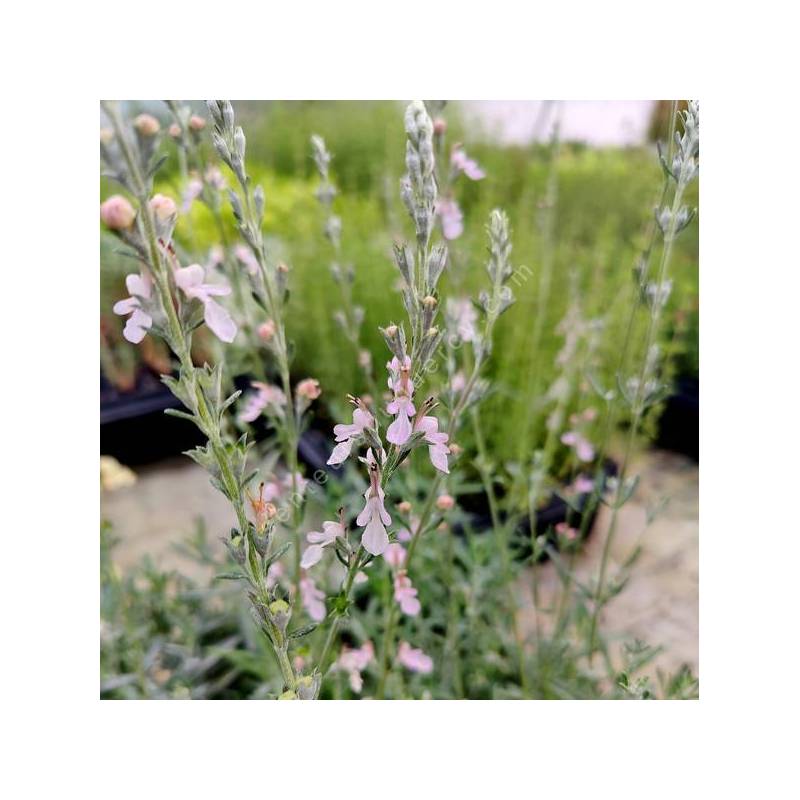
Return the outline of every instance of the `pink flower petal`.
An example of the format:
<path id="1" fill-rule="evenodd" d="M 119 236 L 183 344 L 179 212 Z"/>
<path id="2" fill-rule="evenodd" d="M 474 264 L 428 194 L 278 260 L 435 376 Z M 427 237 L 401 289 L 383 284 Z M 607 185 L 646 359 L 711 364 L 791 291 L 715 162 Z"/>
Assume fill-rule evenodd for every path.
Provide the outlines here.
<path id="1" fill-rule="evenodd" d="M 396 445 L 401 445 L 408 441 L 411 435 L 411 424 L 409 419 L 401 409 L 397 417 L 389 426 L 386 433 L 387 440 Z"/>
<path id="2" fill-rule="evenodd" d="M 361 543 L 368 552 L 373 555 L 381 555 L 389 544 L 389 540 L 388 535 L 379 518 L 371 518 L 362 535 Z"/>
<path id="3" fill-rule="evenodd" d="M 307 569 L 319 562 L 321 560 L 323 553 L 323 547 L 318 544 L 312 544 L 304 550 L 301 560 L 301 566 L 303 569 Z"/>
<path id="4" fill-rule="evenodd" d="M 237 326 L 226 310 L 220 305 L 213 301 L 209 300 L 205 302 L 204 318 L 206 323 L 219 339 L 227 343 L 233 342 L 237 332 Z"/>

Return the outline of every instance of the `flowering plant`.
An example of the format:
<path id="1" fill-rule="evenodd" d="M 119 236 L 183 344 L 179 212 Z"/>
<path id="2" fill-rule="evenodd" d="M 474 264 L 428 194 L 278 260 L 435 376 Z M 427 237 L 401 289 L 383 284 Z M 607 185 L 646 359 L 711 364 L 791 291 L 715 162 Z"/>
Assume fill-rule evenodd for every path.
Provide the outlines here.
<path id="1" fill-rule="evenodd" d="M 619 510 L 636 488 L 627 471 L 630 444 L 614 485 L 602 473 L 607 441 L 591 441 L 598 413 L 592 403 L 573 411 L 581 383 L 591 382 L 604 409 L 604 428 L 612 430 L 621 400 L 630 413 L 632 442 L 647 410 L 660 398 L 656 334 L 671 286 L 667 271 L 673 239 L 693 219 L 681 200 L 697 169 L 698 107 L 690 105 L 672 151 L 662 157 L 667 197 L 654 216 L 664 241 L 655 281 L 649 273 L 650 247 L 636 273 L 638 300 L 631 313 L 649 310 L 646 357 L 638 374 L 625 380 L 627 342 L 620 366 L 619 392 L 605 388 L 593 377 L 601 321 L 584 317 L 578 290 L 560 327 L 563 343 L 554 384 L 533 399 L 546 411 L 544 447 L 500 472 L 487 451 L 480 408 L 493 389 L 488 379 L 498 323 L 531 273 L 512 264 L 511 226 L 505 212 L 493 209 L 486 225 L 487 251 L 483 288 L 470 298 L 455 279 L 460 294 L 446 298 L 444 277 L 452 268 L 448 244 L 464 233 L 463 216 L 453 196 L 457 180 L 483 181 L 488 174 L 456 143 L 444 163 L 446 123 L 417 100 L 405 112 L 406 153 L 400 195 L 413 227 L 413 239 L 392 248 L 405 318 L 379 328 L 386 347 L 385 392 L 365 346 L 364 311 L 353 299 L 354 268 L 342 266 L 342 221 L 335 213 L 330 154 L 322 137 L 312 136 L 312 153 L 321 181 L 317 191 L 341 302 L 334 315 L 371 392 L 347 395 L 352 411 L 334 425 L 327 467 L 342 478 L 335 515 L 321 490 L 330 480 L 322 469 L 310 481 L 301 472 L 297 447 L 322 388 L 315 378 L 292 379 L 292 347 L 287 330 L 290 268 L 271 254 L 264 233 L 266 194 L 248 173 L 246 138 L 228 101 L 210 101 L 207 106 L 211 124 L 179 103 L 170 103 L 169 137 L 178 143 L 184 187 L 182 205 L 154 188 L 163 131 L 158 119 L 144 113 L 127 124 L 117 104 L 102 104 L 110 127 L 101 131 L 101 153 L 107 175 L 123 188 L 100 205 L 101 220 L 138 268 L 125 279 L 129 296 L 114 305 L 114 313 L 125 317 L 124 337 L 133 344 L 158 336 L 172 352 L 178 368 L 162 379 L 185 408 L 168 412 L 192 422 L 207 440 L 189 453 L 230 504 L 235 523 L 224 541 L 234 569 L 219 576 L 242 585 L 255 623 L 274 656 L 281 676 L 271 695 L 283 699 L 317 699 L 345 675 L 351 693 L 362 695 L 367 674 L 374 697 L 402 696 L 406 680 L 421 681 L 440 668 L 454 696 L 470 695 L 461 661 L 490 645 L 503 663 L 493 667 L 524 696 L 536 696 L 544 659 L 582 658 L 560 642 L 584 641 L 581 682 L 597 685 L 598 617 L 624 575 L 607 587 L 608 551 Z M 558 565 L 562 584 L 549 643 L 542 634 L 537 586 L 532 587 L 537 629 L 534 648 L 520 624 L 514 542 L 522 517 L 527 523 L 535 585 L 536 563 L 547 553 Z M 240 242 L 223 241 L 208 265 L 190 259 L 173 237 L 179 216 L 199 201 L 220 221 L 225 199 L 232 210 Z M 587 531 L 589 512 L 603 503 L 612 513 L 599 575 L 591 585 L 578 582 L 570 559 Z M 571 511 L 545 536 L 539 535 L 538 509 L 551 482 L 556 445 L 563 444 L 576 474 L 565 498 Z M 488 498 L 491 520 L 489 540 L 478 543 L 458 502 L 471 471 L 477 474 Z M 203 325 L 220 341 L 216 363 L 197 366 L 192 356 L 192 336 Z M 226 347 L 239 348 L 253 378 L 243 397 L 226 366 Z M 487 631 L 478 608 L 484 597 L 510 623 L 506 629 Z M 251 426 L 265 420 L 275 435 L 266 448 L 254 445 Z M 199 143 L 208 136 L 222 167 L 204 164 Z M 323 504 L 325 520 L 309 522 L 310 496 Z M 356 602 L 360 586 L 371 589 L 365 610 Z M 467 532 L 466 543 L 455 539 L 456 524 Z M 276 475 L 278 456 L 285 472 Z"/>

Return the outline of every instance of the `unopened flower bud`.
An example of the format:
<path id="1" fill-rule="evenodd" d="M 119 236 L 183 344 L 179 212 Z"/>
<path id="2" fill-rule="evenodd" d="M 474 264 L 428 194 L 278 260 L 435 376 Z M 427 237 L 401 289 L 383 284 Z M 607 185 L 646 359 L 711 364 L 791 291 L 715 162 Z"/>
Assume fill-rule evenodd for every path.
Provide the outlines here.
<path id="1" fill-rule="evenodd" d="M 181 134 L 181 130 L 180 126 L 176 123 L 172 123 L 168 129 L 168 134 L 174 139 L 180 138 Z"/>
<path id="2" fill-rule="evenodd" d="M 268 342 L 272 339 L 276 330 L 275 322 L 271 320 L 267 320 L 259 325 L 257 329 L 257 333 L 262 342 Z"/>
<path id="3" fill-rule="evenodd" d="M 439 510 L 443 511 L 447 511 L 453 508 L 455 504 L 455 499 L 451 495 L 447 494 L 442 494 L 437 497 L 436 502 L 436 506 Z"/>
<path id="4" fill-rule="evenodd" d="M 308 378 L 299 382 L 296 387 L 296 394 L 301 397 L 310 401 L 319 397 L 321 393 L 319 383 L 316 379 Z"/>
<path id="5" fill-rule="evenodd" d="M 100 209 L 101 219 L 106 226 L 113 230 L 124 230 L 131 227 L 136 216 L 134 208 L 126 198 L 120 195 L 113 195 L 102 203 Z"/>
<path id="6" fill-rule="evenodd" d="M 149 114 L 140 114 L 135 119 L 133 125 L 140 135 L 144 137 L 151 137 L 156 135 L 160 129 L 160 123 L 156 118 Z"/>
<path id="7" fill-rule="evenodd" d="M 289 272 L 289 268 L 285 263 L 281 262 L 277 264 L 277 271 L 285 274 Z"/>
<path id="8" fill-rule="evenodd" d="M 452 455 L 457 456 L 463 452 L 463 448 L 456 443 L 452 442 L 448 445 Z"/>
<path id="9" fill-rule="evenodd" d="M 199 132 L 203 130 L 206 126 L 206 119 L 198 115 L 192 115 L 190 118 L 188 123 L 189 127 L 192 131 Z"/>
<path id="10" fill-rule="evenodd" d="M 396 337 L 398 330 L 398 326 L 391 324 L 385 329 L 386 335 L 392 338 Z"/>
<path id="11" fill-rule="evenodd" d="M 108 146 L 114 138 L 113 130 L 109 128 L 100 128 L 100 141 L 102 145 Z"/>
<path id="12" fill-rule="evenodd" d="M 301 676 L 297 681 L 297 694 L 300 700 L 313 700 L 316 696 L 319 688 L 320 680 L 318 672 L 315 676 Z"/>
<path id="13" fill-rule="evenodd" d="M 412 508 L 412 504 L 408 501 L 402 501 L 397 504 L 397 508 L 400 513 L 409 514 Z"/>
<path id="14" fill-rule="evenodd" d="M 269 611 L 273 621 L 281 632 L 285 631 L 291 616 L 291 608 L 285 600 L 281 599 L 276 599 L 269 606 Z"/>
<path id="15" fill-rule="evenodd" d="M 447 123 L 445 119 L 439 117 L 434 120 L 433 126 L 434 134 L 438 136 L 442 135 L 446 132 L 447 128 Z"/>
<path id="16" fill-rule="evenodd" d="M 423 305 L 426 309 L 432 309 L 436 307 L 437 303 L 436 298 L 431 295 L 427 295 L 422 301 Z"/>
<path id="17" fill-rule="evenodd" d="M 160 194 L 155 194 L 149 202 L 150 208 L 159 222 L 166 222 L 177 213 L 177 207 L 174 200 L 167 196 Z"/>

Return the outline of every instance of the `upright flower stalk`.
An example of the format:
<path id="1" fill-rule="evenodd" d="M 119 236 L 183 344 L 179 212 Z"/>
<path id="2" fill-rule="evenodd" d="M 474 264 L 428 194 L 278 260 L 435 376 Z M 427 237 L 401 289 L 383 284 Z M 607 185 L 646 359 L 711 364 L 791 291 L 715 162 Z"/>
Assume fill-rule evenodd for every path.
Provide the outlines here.
<path id="1" fill-rule="evenodd" d="M 227 288 L 205 283 L 202 266 L 181 267 L 171 240 L 178 213 L 174 201 L 152 193 L 152 177 L 158 166 L 154 126 L 138 124 L 132 138 L 115 104 L 105 103 L 103 107 L 114 131 L 101 139 L 101 154 L 108 174 L 135 197 L 137 209 L 121 198 L 106 202 L 100 210 L 103 221 L 130 249 L 130 254 L 141 264 L 142 272 L 127 279 L 131 297 L 115 310 L 130 314 L 128 338 L 135 342 L 151 332 L 162 337 L 180 362 L 178 377 L 163 376 L 163 380 L 188 411 L 169 410 L 171 414 L 191 420 L 207 437 L 208 443 L 187 453 L 210 474 L 212 484 L 230 501 L 238 521 L 225 545 L 241 571 L 225 576 L 246 582 L 254 619 L 272 646 L 281 672 L 284 699 L 316 697 L 319 687 L 318 675 L 297 676 L 288 655 L 289 641 L 310 632 L 308 627 L 290 632 L 286 631 L 292 612 L 292 599 L 299 596 L 299 566 L 295 594 L 285 599 L 278 584 L 269 585 L 268 572 L 289 547 L 275 544 L 277 508 L 265 498 L 263 482 L 255 496 L 249 490 L 256 473 L 247 472 L 247 454 L 250 447 L 245 434 L 235 442 L 225 433 L 224 416 L 240 394 L 222 395 L 222 366 L 196 368 L 190 358 L 192 333 L 204 321 L 225 342 L 236 337 L 236 327 L 225 310 L 213 298 L 227 293 Z M 236 214 L 254 250 L 261 240 L 254 221 L 263 212 L 263 194 L 257 189 L 251 196 L 244 171 L 244 135 L 239 128 L 232 131 L 233 111 L 229 103 L 215 104 L 212 110 L 222 143 L 235 149 L 227 161 L 240 180 L 249 215 Z M 279 281 L 267 269 L 262 244 L 259 248 L 266 297 L 272 311 L 280 311 Z M 294 445 L 289 457 L 295 517 L 297 513 L 296 417 L 287 413 L 288 442 Z M 281 322 L 275 333 L 285 396 L 291 398 L 285 333 Z M 298 403 L 296 414 L 302 413 L 304 403 Z M 295 547 L 296 561 L 299 565 L 299 547 Z"/>
<path id="2" fill-rule="evenodd" d="M 635 271 L 641 301 L 649 312 L 643 359 L 638 374 L 626 380 L 619 376 L 620 395 L 631 411 L 631 421 L 625 450 L 612 507 L 608 530 L 603 547 L 594 596 L 587 645 L 590 661 L 595 654 L 599 613 L 607 601 L 605 585 L 611 548 L 616 531 L 619 511 L 634 491 L 636 483 L 627 477 L 631 452 L 645 412 L 663 397 L 663 388 L 658 380 L 660 353 L 656 343 L 663 312 L 670 294 L 669 266 L 675 239 L 690 223 L 694 215 L 683 203 L 685 191 L 699 173 L 699 107 L 697 101 L 690 101 L 687 109 L 681 115 L 684 131 L 674 133 L 675 151 L 671 159 L 659 155 L 668 188 L 655 211 L 655 220 L 664 240 L 655 279 L 651 281 L 646 267 Z M 667 204 L 669 188 L 673 191 L 671 202 Z"/>
<path id="3" fill-rule="evenodd" d="M 256 274 L 251 276 L 254 296 L 267 314 L 273 325 L 270 348 L 275 359 L 287 407 L 283 427 L 280 431 L 283 453 L 291 479 L 291 518 L 288 525 L 293 543 L 293 581 L 295 597 L 299 594 L 301 573 L 299 528 L 302 508 L 302 497 L 298 485 L 298 449 L 301 405 L 295 402 L 290 376 L 289 352 L 284 319 L 288 271 L 284 264 L 271 262 L 267 257 L 262 228 L 265 203 L 265 195 L 261 185 L 253 188 L 247 174 L 245 161 L 246 139 L 242 128 L 236 125 L 233 108 L 229 101 L 216 100 L 207 103 L 214 125 L 212 140 L 219 157 L 234 174 L 239 188 L 229 190 L 229 198 L 240 233 L 254 254 L 258 268 Z"/>
<path id="4" fill-rule="evenodd" d="M 330 175 L 331 154 L 327 149 L 324 139 L 316 134 L 311 136 L 312 155 L 320 177 L 320 184 L 316 192 L 316 196 L 325 214 L 324 234 L 331 247 L 333 257 L 330 267 L 331 274 L 340 290 L 341 308 L 334 313 L 335 321 L 346 338 L 352 345 L 373 397 L 377 397 L 377 386 L 374 379 L 370 352 L 362 347 L 361 335 L 364 318 L 364 309 L 353 301 L 353 284 L 355 280 L 355 271 L 352 264 L 342 264 L 342 219 L 333 211 L 333 203 L 338 193 Z"/>

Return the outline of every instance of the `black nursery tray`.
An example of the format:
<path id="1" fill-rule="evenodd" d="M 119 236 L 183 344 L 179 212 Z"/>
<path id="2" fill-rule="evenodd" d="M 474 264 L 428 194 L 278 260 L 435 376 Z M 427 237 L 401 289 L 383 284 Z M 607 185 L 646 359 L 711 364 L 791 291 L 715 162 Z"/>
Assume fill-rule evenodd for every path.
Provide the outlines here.
<path id="1" fill-rule="evenodd" d="M 143 370 L 138 374 L 134 390 L 127 392 L 120 392 L 100 373 L 100 389 L 101 454 L 113 456 L 126 465 L 140 465 L 177 455 L 204 442 L 202 436 L 191 422 L 163 414 L 166 408 L 182 408 L 181 403 L 157 377 L 148 371 Z"/>
<path id="2" fill-rule="evenodd" d="M 658 435 L 656 443 L 659 447 L 675 452 L 681 453 L 697 461 L 699 457 L 699 378 L 685 375 L 676 379 L 674 392 L 667 398 L 658 426 Z"/>
<path id="3" fill-rule="evenodd" d="M 552 546 L 558 550 L 558 543 L 553 533 L 555 526 L 568 520 L 571 527 L 580 530 L 584 525 L 584 515 L 588 513 L 589 517 L 585 522 L 586 538 L 592 533 L 598 509 L 598 503 L 589 508 L 590 494 L 583 494 L 576 496 L 574 503 L 577 509 L 571 509 L 564 499 L 554 492 L 537 511 L 536 520 L 536 535 L 547 535 Z M 459 505 L 468 513 L 470 525 L 477 531 L 489 530 L 492 526 L 487 495 L 480 493 L 459 496 Z M 519 559 L 530 558 L 531 550 L 530 519 L 524 515 L 515 528 L 512 543 L 515 556 Z M 617 464 L 608 458 L 604 463 L 602 475 L 603 485 L 610 478 L 617 475 Z M 546 554 L 542 554 L 539 560 L 546 560 Z M 461 532 L 456 525 L 456 533 Z M 588 473 L 586 477 L 594 477 Z"/>

